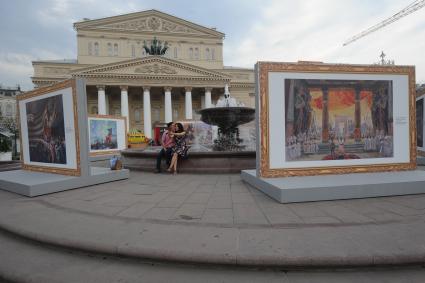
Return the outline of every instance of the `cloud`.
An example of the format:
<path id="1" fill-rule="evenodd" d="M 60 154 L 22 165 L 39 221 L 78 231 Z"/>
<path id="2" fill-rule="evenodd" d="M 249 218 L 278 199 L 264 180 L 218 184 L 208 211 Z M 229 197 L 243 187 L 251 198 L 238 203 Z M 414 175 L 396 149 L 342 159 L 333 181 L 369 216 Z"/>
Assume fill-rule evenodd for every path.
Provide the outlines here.
<path id="1" fill-rule="evenodd" d="M 345 47 L 341 46 L 345 40 L 367 28 L 374 25 L 403 8 L 407 4 L 402 1 L 384 1 L 386 5 L 373 5 L 368 2 L 351 0 L 341 1 L 332 0 L 312 1 L 276 1 L 269 1 L 259 12 L 258 19 L 254 20 L 243 38 L 238 42 L 232 42 L 225 50 L 225 58 L 229 60 L 224 64 L 250 67 L 258 61 L 282 61 L 291 62 L 301 60 L 306 60 L 338 63 L 371 64 L 378 61 L 381 50 L 385 51 L 390 59 L 394 59 L 397 64 L 417 65 L 417 75 L 418 81 L 425 81 L 425 57 L 421 56 L 425 47 L 425 20 L 425 8 L 410 15 L 386 27 Z"/>
<path id="2" fill-rule="evenodd" d="M 29 77 L 33 75 L 33 70 L 31 62 L 35 58 L 30 55 L 18 53 L 6 53 L 0 52 L 0 76 L 2 79 L 2 84 L 7 86 L 11 86 L 20 84 L 25 90 L 32 89 L 32 84 Z"/>

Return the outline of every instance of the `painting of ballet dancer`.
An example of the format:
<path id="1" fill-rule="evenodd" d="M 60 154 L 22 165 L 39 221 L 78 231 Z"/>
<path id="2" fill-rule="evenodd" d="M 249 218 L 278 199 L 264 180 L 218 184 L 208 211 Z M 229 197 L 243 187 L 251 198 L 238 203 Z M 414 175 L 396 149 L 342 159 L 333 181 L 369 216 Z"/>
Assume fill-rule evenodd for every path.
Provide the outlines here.
<path id="1" fill-rule="evenodd" d="M 30 161 L 34 162 L 62 164 L 67 164 L 65 131 L 62 94 L 49 97 L 26 103 L 26 119 L 28 130 L 29 152 Z"/>
<path id="2" fill-rule="evenodd" d="M 17 96 L 19 119 L 20 123 L 21 151 L 22 169 L 66 175 L 79 176 L 81 173 L 81 168 L 79 160 L 80 151 L 79 144 L 78 119 L 75 80 L 68 80 L 46 87 L 41 87 Z"/>
<path id="3" fill-rule="evenodd" d="M 285 161 L 294 161 L 340 160 L 349 159 L 386 158 L 393 157 L 393 93 L 392 80 L 371 80 L 299 79 L 284 79 L 285 89 Z"/>

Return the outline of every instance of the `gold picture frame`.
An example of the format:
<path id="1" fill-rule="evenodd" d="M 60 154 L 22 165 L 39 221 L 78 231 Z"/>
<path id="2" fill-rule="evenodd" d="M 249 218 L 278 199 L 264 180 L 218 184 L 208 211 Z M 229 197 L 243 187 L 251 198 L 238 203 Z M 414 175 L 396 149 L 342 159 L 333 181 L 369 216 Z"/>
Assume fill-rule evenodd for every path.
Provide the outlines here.
<path id="1" fill-rule="evenodd" d="M 103 119 L 118 120 L 123 122 L 125 140 L 124 141 L 124 149 L 128 148 L 128 139 L 126 126 L 127 124 L 127 118 L 124 116 L 105 115 L 101 115 L 99 114 L 95 115 L 91 114 L 92 115 L 88 115 L 88 125 L 89 133 L 88 137 L 89 143 L 89 156 L 93 157 L 100 156 L 109 155 L 113 155 L 118 153 L 123 149 L 109 150 L 105 150 L 94 152 L 93 153 L 90 147 L 91 147 L 91 143 L 90 138 L 91 140 L 90 125 L 90 118 L 98 118 Z"/>
<path id="2" fill-rule="evenodd" d="M 415 170 L 416 166 L 416 138 L 415 89 L 415 68 L 412 66 L 402 66 L 362 65 L 336 64 L 326 64 L 318 62 L 281 63 L 275 62 L 258 62 L 256 66 L 256 73 L 258 81 L 257 88 L 257 115 L 258 119 L 257 124 L 260 133 L 259 142 L 259 151 L 257 172 L 259 176 L 268 178 L 277 177 L 304 176 L 333 174 L 364 173 L 388 171 Z M 275 73 L 293 73 L 314 74 L 329 73 L 333 74 L 382 75 L 403 75 L 407 76 L 408 82 L 408 99 L 408 107 L 409 111 L 407 121 L 409 128 L 409 145 L 408 162 L 360 165 L 340 166 L 325 166 L 294 168 L 289 167 L 281 168 L 271 168 L 270 163 L 270 131 L 275 129 L 270 129 L 269 88 L 269 83 L 270 75 Z"/>
<path id="3" fill-rule="evenodd" d="M 20 144 L 21 148 L 20 155 L 22 163 L 22 169 L 26 170 L 49 173 L 74 176 L 80 176 L 81 174 L 80 152 L 79 133 L 78 116 L 76 87 L 76 83 L 75 79 L 69 79 L 50 86 L 38 88 L 32 91 L 29 91 L 17 96 L 17 118 L 20 131 Z M 31 160 L 26 160 L 24 152 L 26 150 L 23 146 L 24 133 L 23 132 L 23 127 L 21 119 L 20 104 L 25 102 L 26 100 L 41 96 L 58 91 L 67 89 L 71 87 L 72 103 L 72 112 L 74 127 L 75 152 L 76 153 L 75 160 L 75 168 L 66 168 L 56 167 L 53 165 L 45 165 L 47 166 L 28 164 Z"/>

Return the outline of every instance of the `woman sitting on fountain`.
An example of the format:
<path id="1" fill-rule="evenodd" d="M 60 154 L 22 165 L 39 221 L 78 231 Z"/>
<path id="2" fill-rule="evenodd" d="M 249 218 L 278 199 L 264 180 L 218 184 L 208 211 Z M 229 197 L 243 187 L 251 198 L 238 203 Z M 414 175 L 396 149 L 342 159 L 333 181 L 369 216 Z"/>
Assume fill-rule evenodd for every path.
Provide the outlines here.
<path id="1" fill-rule="evenodd" d="M 171 137 L 173 137 L 175 141 L 175 145 L 172 149 L 172 156 L 171 163 L 168 169 L 167 170 L 168 172 L 172 172 L 172 170 L 174 174 L 177 174 L 177 167 L 178 157 L 186 157 L 187 155 L 188 148 L 186 144 L 186 132 L 185 132 L 182 124 L 181 123 L 177 123 L 175 124 L 176 128 L 175 132 L 171 134 Z"/>

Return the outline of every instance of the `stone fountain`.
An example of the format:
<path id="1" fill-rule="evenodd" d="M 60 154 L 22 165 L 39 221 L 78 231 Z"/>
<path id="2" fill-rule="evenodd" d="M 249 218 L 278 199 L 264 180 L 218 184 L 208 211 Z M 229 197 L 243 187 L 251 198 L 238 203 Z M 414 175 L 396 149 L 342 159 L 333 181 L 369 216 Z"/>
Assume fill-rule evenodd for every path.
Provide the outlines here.
<path id="1" fill-rule="evenodd" d="M 192 136 L 192 130 L 189 131 L 188 139 L 196 142 L 190 143 L 190 147 L 187 159 L 180 162 L 178 167 L 179 172 L 198 173 L 238 173 L 242 170 L 255 168 L 255 161 L 256 155 L 255 151 L 249 148 L 256 137 L 248 136 L 245 138 L 248 142 L 246 144 L 240 136 L 240 130 L 239 126 L 247 123 L 255 119 L 255 109 L 247 107 L 240 103 L 230 96 L 228 87 L 226 84 L 224 96 L 212 107 L 199 110 L 202 122 L 194 120 L 187 120 L 181 121 L 186 127 L 191 124 L 194 128 L 198 125 L 203 127 L 208 126 L 207 132 L 211 135 L 211 127 L 218 126 L 217 137 L 213 142 L 213 138 L 207 138 L 210 142 L 200 145 L 196 141 L 203 137 L 202 131 L 199 132 L 195 129 Z M 155 167 L 156 157 L 160 147 L 149 147 L 145 149 L 130 149 L 121 151 L 124 167 L 135 170 L 149 171 L 153 171 Z"/>
<path id="2" fill-rule="evenodd" d="M 244 149 L 243 141 L 240 137 L 238 127 L 255 119 L 255 109 L 249 107 L 245 107 L 242 103 L 237 102 L 230 94 L 227 83 L 225 87 L 224 99 L 219 99 L 215 107 L 200 109 L 202 110 L 197 111 L 201 116 L 201 121 L 207 124 L 218 126 L 218 137 L 214 142 L 214 146 L 213 150 L 218 151 L 240 151 Z"/>

